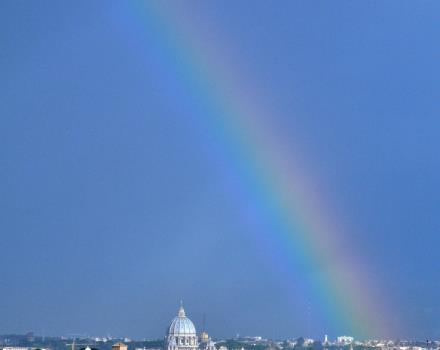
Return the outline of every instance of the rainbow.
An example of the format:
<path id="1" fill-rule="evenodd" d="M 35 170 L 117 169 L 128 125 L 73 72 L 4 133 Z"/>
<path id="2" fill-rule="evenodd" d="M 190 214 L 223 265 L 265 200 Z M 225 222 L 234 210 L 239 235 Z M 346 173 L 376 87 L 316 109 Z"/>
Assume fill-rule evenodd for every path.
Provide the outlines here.
<path id="1" fill-rule="evenodd" d="M 264 99 L 259 98 L 258 85 L 240 71 L 236 62 L 229 62 L 228 46 L 219 38 L 208 40 L 202 36 L 210 31 L 205 28 L 195 28 L 189 18 L 175 13 L 169 2 L 133 2 L 136 15 L 146 28 L 145 34 L 153 41 L 160 60 L 167 64 L 195 103 L 199 115 L 196 123 L 203 123 L 211 135 L 215 135 L 217 146 L 232 169 L 230 175 L 234 180 L 237 197 L 245 198 L 252 206 L 259 228 L 256 232 L 263 235 L 262 239 L 272 245 L 276 256 L 281 255 L 288 279 L 295 275 L 295 270 L 299 265 L 315 299 L 337 330 L 360 337 L 375 336 L 389 330 L 389 323 L 384 315 L 386 303 L 383 296 L 377 297 L 371 286 L 375 283 L 363 267 L 355 249 L 350 249 L 349 229 L 329 214 L 330 205 L 323 199 L 310 164 L 298 144 L 294 149 L 285 145 L 287 136 L 273 126 L 270 119 L 273 112 L 265 110 Z M 291 140 L 295 135 L 288 135 Z"/>

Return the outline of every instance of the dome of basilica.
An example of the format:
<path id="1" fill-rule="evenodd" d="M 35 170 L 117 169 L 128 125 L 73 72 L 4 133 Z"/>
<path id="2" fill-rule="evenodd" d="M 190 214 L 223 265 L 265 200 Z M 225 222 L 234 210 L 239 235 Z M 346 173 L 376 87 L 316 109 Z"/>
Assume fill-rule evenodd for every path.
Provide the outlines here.
<path id="1" fill-rule="evenodd" d="M 178 315 L 173 319 L 168 329 L 167 336 L 196 336 L 196 331 L 195 327 L 193 323 L 190 319 L 186 317 L 185 312 L 183 306 L 179 306 Z"/>

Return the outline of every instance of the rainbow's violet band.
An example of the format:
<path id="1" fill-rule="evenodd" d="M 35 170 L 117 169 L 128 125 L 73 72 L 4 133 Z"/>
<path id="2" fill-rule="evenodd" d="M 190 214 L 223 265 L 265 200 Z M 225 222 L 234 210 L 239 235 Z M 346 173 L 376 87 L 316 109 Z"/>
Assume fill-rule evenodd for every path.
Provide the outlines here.
<path id="1" fill-rule="evenodd" d="M 384 317 L 378 315 L 385 310 L 378 299 L 373 297 L 368 280 L 360 266 L 359 261 L 352 249 L 343 249 L 350 246 L 338 220 L 328 218 L 321 199 L 313 190 L 312 178 L 305 168 L 304 158 L 289 148 L 288 154 L 279 137 L 272 129 L 257 100 L 246 102 L 246 98 L 252 91 L 232 65 L 228 65 L 228 71 L 222 68 L 225 64 L 216 64 L 214 55 L 206 56 L 208 50 L 220 50 L 218 40 L 214 43 L 202 39 L 203 28 L 196 31 L 180 16 L 177 24 L 171 9 L 164 3 L 148 1 L 135 3 L 135 10 L 148 28 L 163 56 L 186 87 L 188 93 L 198 104 L 197 109 L 203 112 L 203 120 L 220 141 L 220 146 L 236 172 L 240 174 L 241 182 L 237 191 L 249 198 L 261 215 L 260 221 L 269 240 L 274 241 L 290 266 L 285 270 L 294 271 L 299 260 L 317 301 L 332 322 L 339 323 L 337 328 L 361 337 L 374 335 L 383 327 Z"/>

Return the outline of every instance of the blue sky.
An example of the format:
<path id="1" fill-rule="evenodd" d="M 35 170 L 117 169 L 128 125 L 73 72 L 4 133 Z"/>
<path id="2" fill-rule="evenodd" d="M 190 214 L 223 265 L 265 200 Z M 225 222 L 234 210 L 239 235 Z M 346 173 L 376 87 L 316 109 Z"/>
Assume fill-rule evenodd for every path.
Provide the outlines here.
<path id="1" fill-rule="evenodd" d="M 253 228 L 246 219 L 246 204 L 238 203 L 221 171 L 224 166 L 205 144 L 204 130 L 188 122 L 197 110 L 189 103 L 184 83 L 162 59 L 149 28 L 135 12 L 136 6 L 115 2 L 4 1 L 0 3 L 0 165 L 0 229 L 2 253 L 0 257 L 0 333 L 33 331 L 48 334 L 80 333 L 124 335 L 159 339 L 182 298 L 197 327 L 206 313 L 208 330 L 214 335 L 259 334 L 271 337 L 293 337 L 307 334 L 305 316 L 310 297 L 299 286 L 304 275 L 290 283 L 270 257 L 275 253 L 255 239 Z M 440 291 L 438 254 L 440 149 L 439 88 L 438 3 L 434 2 L 280 2 L 277 7 L 265 2 L 213 2 L 193 1 L 182 4 L 170 2 L 196 27 L 208 22 L 213 37 L 227 38 L 222 41 L 264 94 L 264 104 L 277 111 L 273 124 L 298 137 L 337 212 L 355 227 L 351 237 L 378 284 L 396 301 L 399 327 L 390 337 L 440 338 L 438 295 Z M 340 332 L 320 318 L 320 310 L 312 310 L 312 336 Z"/>

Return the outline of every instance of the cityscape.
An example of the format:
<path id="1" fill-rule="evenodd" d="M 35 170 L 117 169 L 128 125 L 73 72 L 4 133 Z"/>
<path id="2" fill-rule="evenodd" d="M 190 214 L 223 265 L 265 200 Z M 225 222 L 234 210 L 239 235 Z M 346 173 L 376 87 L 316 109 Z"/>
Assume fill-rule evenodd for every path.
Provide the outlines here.
<path id="1" fill-rule="evenodd" d="M 417 350 L 440 349 L 440 340 L 402 340 L 370 339 L 358 340 L 353 337 L 344 335 L 331 339 L 325 334 L 322 339 L 313 339 L 301 337 L 288 339 L 268 339 L 262 336 L 242 336 L 238 335 L 229 339 L 219 339 L 212 337 L 203 327 L 198 331 L 181 304 L 175 317 L 171 320 L 163 339 L 150 340 L 146 339 L 139 340 L 123 337 L 101 336 L 75 336 L 43 337 L 30 332 L 24 335 L 0 335 L 0 349 L 5 350 L 130 350 L 290 350 L 378 350 Z"/>

